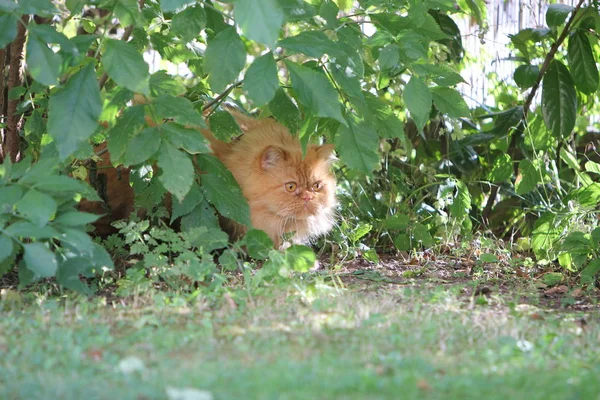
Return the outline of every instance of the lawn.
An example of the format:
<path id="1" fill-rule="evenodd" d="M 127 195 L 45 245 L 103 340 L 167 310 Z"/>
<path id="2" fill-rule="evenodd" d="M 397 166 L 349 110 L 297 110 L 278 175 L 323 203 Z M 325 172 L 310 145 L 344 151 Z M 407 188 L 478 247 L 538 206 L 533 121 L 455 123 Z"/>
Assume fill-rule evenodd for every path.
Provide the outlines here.
<path id="1" fill-rule="evenodd" d="M 548 301 L 532 301 L 545 296 L 529 283 L 509 284 L 495 280 L 458 279 L 450 282 L 429 277 L 407 278 L 400 273 L 394 281 L 374 268 L 309 274 L 248 294 L 243 287 L 231 286 L 219 296 L 193 296 L 154 290 L 122 299 L 115 297 L 78 297 L 71 294 L 48 298 L 4 292 L 0 305 L 0 399 L 330 399 L 334 398 L 355 399 L 466 399 L 598 399 L 600 395 L 600 320 L 594 300 L 586 310 L 569 307 L 550 307 Z"/>

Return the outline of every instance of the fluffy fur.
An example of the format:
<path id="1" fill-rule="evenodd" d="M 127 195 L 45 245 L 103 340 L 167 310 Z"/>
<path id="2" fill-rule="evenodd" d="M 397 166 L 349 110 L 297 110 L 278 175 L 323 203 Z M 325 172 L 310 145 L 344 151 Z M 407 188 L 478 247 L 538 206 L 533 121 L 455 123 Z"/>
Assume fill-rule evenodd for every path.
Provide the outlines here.
<path id="1" fill-rule="evenodd" d="M 212 151 L 229 169 L 239 184 L 249 204 L 253 228 L 263 229 L 274 242 L 277 249 L 283 245 L 282 236 L 291 237 L 292 243 L 307 243 L 310 239 L 327 233 L 333 226 L 336 201 L 335 196 L 336 183 L 330 167 L 334 158 L 332 145 L 309 145 L 305 157 L 303 157 L 300 142 L 282 125 L 271 119 L 256 120 L 235 112 L 231 112 L 244 132 L 240 138 L 230 143 L 218 141 L 209 130 L 201 132 L 210 141 Z M 133 209 L 134 192 L 129 183 L 129 170 L 123 167 L 117 168 L 110 167 L 110 156 L 108 151 L 97 164 L 97 174 L 89 174 L 95 177 L 95 182 L 90 182 L 98 191 L 104 202 L 91 202 L 84 200 L 80 203 L 80 211 L 108 214 L 95 223 L 97 235 L 105 236 L 116 231 L 110 225 L 111 221 L 127 218 Z M 234 237 L 246 232 L 244 227 L 227 220 L 223 225 Z"/>
<path id="2" fill-rule="evenodd" d="M 271 119 L 256 120 L 232 111 L 232 113 L 244 133 L 238 140 L 228 143 L 220 142 L 208 131 L 203 132 L 210 142 L 213 152 L 233 174 L 249 204 L 253 227 L 265 231 L 279 248 L 283 243 L 282 237 L 292 234 L 291 239 L 292 243 L 305 243 L 313 238 L 327 233 L 333 227 L 336 201 L 335 196 L 336 181 L 331 171 L 331 162 L 335 159 L 332 145 L 309 145 L 305 157 L 303 157 L 301 145 L 298 139 L 291 135 L 285 127 Z"/>

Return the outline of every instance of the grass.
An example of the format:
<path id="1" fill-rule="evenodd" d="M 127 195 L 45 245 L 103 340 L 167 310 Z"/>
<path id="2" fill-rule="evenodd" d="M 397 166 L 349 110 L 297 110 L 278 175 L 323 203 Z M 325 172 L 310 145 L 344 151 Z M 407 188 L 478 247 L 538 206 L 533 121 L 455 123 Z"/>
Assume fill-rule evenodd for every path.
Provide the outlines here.
<path id="1" fill-rule="evenodd" d="M 491 296 L 483 302 L 463 294 L 464 286 L 428 284 L 422 281 L 410 285 L 349 283 L 346 287 L 297 280 L 293 285 L 271 288 L 249 298 L 241 290 L 213 299 L 200 297 L 188 302 L 176 295 L 156 292 L 107 305 L 99 298 L 40 299 L 26 306 L 2 300 L 0 327 L 0 399 L 213 399 L 464 399 L 468 398 L 505 399 L 597 399 L 600 393 L 600 327 L 598 314 L 566 313 L 519 305 L 518 298 Z M 178 397 L 172 389 L 195 388 L 197 397 Z"/>

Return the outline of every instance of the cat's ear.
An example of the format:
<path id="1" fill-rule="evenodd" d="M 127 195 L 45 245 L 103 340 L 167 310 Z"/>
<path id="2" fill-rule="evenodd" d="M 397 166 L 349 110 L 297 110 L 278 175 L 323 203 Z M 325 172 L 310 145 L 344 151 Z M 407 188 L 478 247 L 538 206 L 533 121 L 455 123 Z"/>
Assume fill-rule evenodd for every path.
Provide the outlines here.
<path id="1" fill-rule="evenodd" d="M 317 156 L 320 159 L 325 161 L 329 163 L 332 163 L 337 160 L 337 158 L 334 151 L 335 148 L 333 144 L 322 144 L 324 145 L 317 146 L 316 150 Z"/>
<path id="2" fill-rule="evenodd" d="M 264 170 L 268 170 L 277 167 L 281 162 L 285 160 L 286 156 L 285 151 L 277 146 L 268 146 L 263 152 L 261 156 L 261 168 Z"/>

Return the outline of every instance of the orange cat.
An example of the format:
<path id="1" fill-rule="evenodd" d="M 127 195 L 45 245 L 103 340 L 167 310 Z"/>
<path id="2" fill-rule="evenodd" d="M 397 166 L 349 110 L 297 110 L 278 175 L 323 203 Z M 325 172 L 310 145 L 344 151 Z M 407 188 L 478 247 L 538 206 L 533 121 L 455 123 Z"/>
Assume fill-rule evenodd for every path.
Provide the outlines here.
<path id="1" fill-rule="evenodd" d="M 300 141 L 290 134 L 284 126 L 271 119 L 256 120 L 231 111 L 244 134 L 236 141 L 227 143 L 218 140 L 208 131 L 202 131 L 210 142 L 212 150 L 231 172 L 241 188 L 250 208 L 252 227 L 265 231 L 274 242 L 277 249 L 283 244 L 282 237 L 293 234 L 291 238 L 292 243 L 307 243 L 310 239 L 327 233 L 333 227 L 336 201 L 335 196 L 336 181 L 331 171 L 331 163 L 335 158 L 333 145 L 309 145 L 303 159 Z"/>
<path id="2" fill-rule="evenodd" d="M 282 236 L 291 236 L 292 243 L 307 243 L 310 239 L 327 233 L 333 227 L 336 201 L 335 196 L 336 183 L 330 167 L 331 163 L 335 158 L 332 145 L 309 145 L 304 159 L 300 142 L 282 125 L 271 119 L 256 120 L 236 112 L 230 111 L 244 132 L 240 138 L 230 143 L 219 141 L 210 131 L 202 130 L 203 135 L 210 141 L 212 151 L 233 174 L 249 204 L 253 228 L 264 230 L 274 242 L 276 249 L 283 245 Z M 98 164 L 105 168 L 97 171 L 102 179 L 103 203 L 81 200 L 80 211 L 110 214 L 95 223 L 97 233 L 104 236 L 115 231 L 109 224 L 113 220 L 126 218 L 133 209 L 133 190 L 129 184 L 129 169 L 106 168 L 110 163 L 109 154 L 105 152 Z M 228 220 L 226 226 L 237 236 L 245 232 L 246 228 Z"/>

